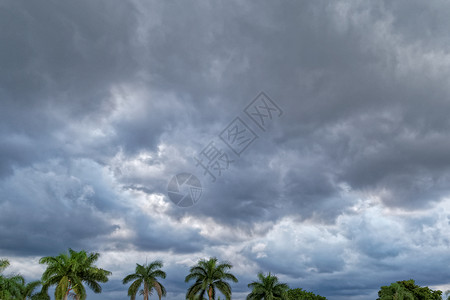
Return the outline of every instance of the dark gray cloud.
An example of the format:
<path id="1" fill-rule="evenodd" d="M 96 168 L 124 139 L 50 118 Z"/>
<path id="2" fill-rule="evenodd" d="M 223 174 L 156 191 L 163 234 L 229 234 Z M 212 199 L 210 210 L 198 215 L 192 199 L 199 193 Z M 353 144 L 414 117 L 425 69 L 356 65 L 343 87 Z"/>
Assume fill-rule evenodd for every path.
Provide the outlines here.
<path id="1" fill-rule="evenodd" d="M 23 266 L 24 260 L 58 253 L 70 247 L 104 252 L 104 263 L 116 273 L 101 298 L 120 299 L 125 291 L 118 278 L 134 269 L 134 263 L 153 256 L 167 260 L 169 298 L 182 299 L 186 287 L 180 283 L 191 264 L 198 258 L 215 255 L 233 262 L 241 282 L 235 286 L 236 298 L 245 298 L 248 284 L 260 270 L 276 272 L 287 283 L 316 291 L 333 299 L 373 299 L 380 285 L 412 277 L 423 285 L 446 286 L 448 252 L 450 149 L 449 95 L 448 4 L 443 1 L 354 2 L 346 1 L 326 1 L 253 4 L 235 1 L 204 3 L 121 1 L 34 2 L 4 1 L 0 6 L 0 254 Z M 204 189 L 199 204 L 186 209 L 177 208 L 165 194 L 169 179 L 179 172 L 191 172 L 200 178 Z M 193 157 L 212 141 L 235 160 L 214 184 L 195 163 Z M 238 115 L 258 134 L 258 139 L 239 157 L 234 156 L 218 135 Z M 265 133 L 242 112 L 261 90 L 265 92 L 284 110 L 282 115 L 273 119 Z"/>

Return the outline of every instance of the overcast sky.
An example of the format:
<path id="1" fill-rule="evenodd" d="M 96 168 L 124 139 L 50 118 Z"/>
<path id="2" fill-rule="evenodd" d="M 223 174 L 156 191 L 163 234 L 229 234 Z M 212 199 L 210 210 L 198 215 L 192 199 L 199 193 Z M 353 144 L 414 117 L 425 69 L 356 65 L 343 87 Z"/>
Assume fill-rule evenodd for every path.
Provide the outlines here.
<path id="1" fill-rule="evenodd" d="M 6 273 L 19 272 L 29 280 L 39 278 L 45 267 L 36 263 L 41 256 L 56 255 L 70 248 L 102 253 L 97 265 L 113 272 L 101 295 L 89 294 L 92 299 L 125 299 L 127 286 L 121 285 L 121 278 L 134 271 L 135 264 L 161 259 L 165 262 L 167 299 L 185 300 L 184 278 L 196 260 L 213 256 L 231 262 L 239 283 L 233 285 L 233 299 L 244 300 L 249 291 L 247 287 L 259 271 L 274 273 L 293 288 L 301 287 L 332 299 L 375 299 L 379 288 L 394 281 L 414 278 L 418 284 L 446 290 L 450 288 L 450 36 L 449 1 L 190 1 L 27 1 L 5 0 L 0 2 L 0 256 L 12 262 Z M 194 174 L 202 185 L 202 195 L 193 207 L 176 207 L 166 192 L 172 176 L 182 173 Z M 221 153 L 219 162 L 225 170 L 207 169 L 216 177 L 215 181 L 194 158 L 207 162 L 208 147 Z M 260 116 L 244 113 L 253 109 L 259 102 Z M 229 135 L 238 127 L 248 136 Z M 232 146 L 245 147 L 237 156 Z"/>

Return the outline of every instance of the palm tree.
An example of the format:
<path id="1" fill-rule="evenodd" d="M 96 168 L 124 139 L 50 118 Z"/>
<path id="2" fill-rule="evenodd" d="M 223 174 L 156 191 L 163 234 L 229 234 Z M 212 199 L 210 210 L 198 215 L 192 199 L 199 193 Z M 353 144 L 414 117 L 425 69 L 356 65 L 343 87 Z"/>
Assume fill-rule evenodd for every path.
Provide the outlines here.
<path id="1" fill-rule="evenodd" d="M 208 299 L 204 297 L 202 298 L 201 298 L 197 295 L 192 296 L 194 297 L 188 298 L 186 299 L 189 300 L 208 300 Z M 217 299 L 220 300 L 220 297 Z"/>
<path id="2" fill-rule="evenodd" d="M 198 295 L 202 300 L 206 292 L 210 300 L 215 299 L 215 290 L 216 288 L 225 296 L 227 300 L 231 299 L 231 287 L 227 280 L 230 280 L 234 282 L 238 282 L 237 278 L 227 271 L 232 268 L 232 265 L 226 262 L 219 264 L 218 259 L 214 257 L 207 260 L 203 259 L 198 261 L 197 265 L 191 267 L 190 274 L 186 276 L 185 281 L 186 283 L 193 279 L 197 281 L 187 290 L 186 298 L 190 299 L 195 296 Z"/>
<path id="3" fill-rule="evenodd" d="M 0 259 L 0 272 L 1 274 L 4 270 L 5 269 L 9 266 L 10 263 L 9 262 L 7 259 Z"/>
<path id="4" fill-rule="evenodd" d="M 166 290 L 164 286 L 155 278 L 159 277 L 165 279 L 166 277 L 166 273 L 159 269 L 163 267 L 163 263 L 160 261 L 155 261 L 151 263 L 142 265 L 136 263 L 135 273 L 127 275 L 123 280 L 123 284 L 127 284 L 131 281 L 133 281 L 128 290 L 128 295 L 133 300 L 135 299 L 136 295 L 142 284 L 143 284 L 143 288 L 139 293 L 144 296 L 144 300 L 148 300 L 154 287 L 160 300 L 162 296 L 166 296 Z"/>
<path id="5" fill-rule="evenodd" d="M 1 274 L 10 264 L 7 259 L 2 259 L 0 262 L 0 299 L 5 300 L 16 299 L 21 297 L 21 289 L 24 283 L 24 279 L 21 275 L 5 276 Z"/>
<path id="6" fill-rule="evenodd" d="M 37 281 L 33 281 L 26 284 L 24 283 L 21 287 L 21 299 L 25 300 L 30 298 L 32 299 L 36 299 L 38 298 L 37 294 L 33 294 L 34 290 L 42 283 L 38 280 Z"/>
<path id="7" fill-rule="evenodd" d="M 279 283 L 277 276 L 273 275 L 269 272 L 267 276 L 260 272 L 258 276 L 259 281 L 256 281 L 249 284 L 248 285 L 249 288 L 252 288 L 252 292 L 247 296 L 246 300 L 284 300 L 288 299 L 287 296 L 287 291 L 289 290 L 289 286 L 284 283 Z"/>
<path id="8" fill-rule="evenodd" d="M 16 276 L 3 277 L 3 275 L 0 279 L 0 299 L 5 300 L 9 300 L 16 299 L 20 298 L 21 294 L 21 286 L 23 285 L 24 281 L 23 277 L 19 275 L 14 275 Z"/>
<path id="9" fill-rule="evenodd" d="M 40 281 L 33 281 L 26 284 L 24 279 L 22 276 L 18 275 L 6 277 L 1 274 L 1 273 L 9 264 L 9 260 L 0 260 L 0 294 L 0 299 L 21 299 L 25 300 L 30 298 L 35 300 L 42 299 L 38 297 L 38 294 L 33 294 L 33 291 L 41 284 Z"/>
<path id="10" fill-rule="evenodd" d="M 49 256 L 41 258 L 39 263 L 48 265 L 42 276 L 42 289 L 41 294 L 46 294 L 50 286 L 56 285 L 55 294 L 55 299 L 60 300 L 62 299 L 67 300 L 70 292 L 74 292 L 78 300 L 84 300 L 86 297 L 86 291 L 83 285 L 84 282 L 95 293 L 101 293 L 102 289 L 99 282 L 103 283 L 108 281 L 108 277 L 112 273 L 94 265 L 100 255 L 99 253 L 91 253 L 87 254 L 84 250 L 77 252 L 69 248 L 69 255 L 63 253 L 55 257 Z"/>

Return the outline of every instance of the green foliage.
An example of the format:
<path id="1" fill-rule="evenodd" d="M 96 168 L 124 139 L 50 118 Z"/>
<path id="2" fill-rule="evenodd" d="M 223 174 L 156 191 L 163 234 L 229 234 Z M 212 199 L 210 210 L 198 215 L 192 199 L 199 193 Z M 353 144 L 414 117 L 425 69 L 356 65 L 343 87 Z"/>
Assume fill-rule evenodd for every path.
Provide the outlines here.
<path id="1" fill-rule="evenodd" d="M 40 285 L 40 281 L 34 281 L 26 284 L 24 278 L 19 275 L 5 276 L 1 273 L 9 266 L 9 260 L 0 260 L 0 299 L 4 300 L 17 299 L 22 299 L 24 300 L 29 299 L 40 300 L 37 294 L 32 294 L 36 287 Z"/>
<path id="2" fill-rule="evenodd" d="M 208 299 L 204 297 L 202 298 L 199 297 L 201 296 L 195 295 L 189 298 L 186 298 L 186 300 L 208 300 Z M 220 300 L 220 296 L 219 298 L 216 300 Z"/>
<path id="3" fill-rule="evenodd" d="M 284 283 L 279 283 L 277 276 L 273 275 L 269 272 L 269 274 L 265 277 L 263 273 L 259 273 L 258 276 L 259 281 L 256 281 L 249 284 L 248 285 L 249 288 L 252 288 L 252 292 L 247 296 L 246 300 L 288 300 L 288 294 L 289 286 Z"/>
<path id="4" fill-rule="evenodd" d="M 1 259 L 0 262 L 0 273 L 2 273 L 10 264 L 8 260 L 6 259 Z"/>
<path id="5" fill-rule="evenodd" d="M 24 300 L 28 299 L 39 300 L 40 297 L 36 294 L 33 293 L 34 291 L 41 283 L 40 281 L 33 281 L 26 284 L 24 283 L 21 287 L 21 299 L 25 299 Z"/>
<path id="6" fill-rule="evenodd" d="M 128 296 L 130 296 L 132 300 L 134 300 L 138 291 L 143 284 L 144 288 L 140 291 L 140 295 L 144 295 L 144 300 L 148 300 L 149 296 L 152 294 L 153 288 L 157 293 L 160 300 L 162 296 L 166 296 L 166 288 L 155 278 L 166 278 L 166 273 L 159 269 L 163 267 L 163 263 L 160 261 L 155 261 L 151 263 L 142 265 L 136 263 L 135 273 L 127 275 L 123 280 L 123 285 L 133 281 L 128 290 Z"/>
<path id="7" fill-rule="evenodd" d="M 190 272 L 185 279 L 185 283 L 195 279 L 195 282 L 188 290 L 186 294 L 186 299 L 193 299 L 196 295 L 202 300 L 206 294 L 210 300 L 215 298 L 217 288 L 226 298 L 226 300 L 230 300 L 232 294 L 230 285 L 227 281 L 239 282 L 235 276 L 227 271 L 232 268 L 232 265 L 228 263 L 219 263 L 215 257 L 208 260 L 202 259 L 195 266 L 191 267 Z"/>
<path id="8" fill-rule="evenodd" d="M 103 269 L 97 267 L 93 264 L 98 260 L 100 254 L 96 253 L 91 253 L 87 254 L 84 250 L 77 252 L 69 248 L 69 254 L 63 253 L 55 257 L 50 256 L 41 258 L 39 263 L 48 265 L 42 276 L 42 289 L 38 296 L 45 299 L 50 286 L 56 285 L 55 292 L 55 300 L 67 299 L 71 291 L 75 294 L 78 300 L 84 300 L 86 297 L 86 291 L 83 284 L 85 284 L 96 293 L 101 293 L 102 289 L 99 283 L 103 283 L 108 281 L 108 276 L 112 273 Z"/>
<path id="9" fill-rule="evenodd" d="M 4 300 L 21 299 L 21 291 L 23 284 L 24 286 L 24 281 L 23 277 L 19 275 L 5 276 L 1 273 L 10 265 L 9 260 L 3 259 L 0 262 L 0 299 Z"/>
<path id="10" fill-rule="evenodd" d="M 297 289 L 289 289 L 288 292 L 288 300 L 327 300 L 327 298 L 319 295 L 315 295 L 314 293 L 310 292 L 308 292 L 300 288 L 295 288 Z"/>
<path id="11" fill-rule="evenodd" d="M 376 300 L 441 300 L 442 291 L 434 291 L 427 287 L 421 287 L 415 284 L 414 280 L 411 279 L 406 281 L 398 281 L 394 283 L 389 286 L 382 286 L 378 294 L 379 298 Z"/>

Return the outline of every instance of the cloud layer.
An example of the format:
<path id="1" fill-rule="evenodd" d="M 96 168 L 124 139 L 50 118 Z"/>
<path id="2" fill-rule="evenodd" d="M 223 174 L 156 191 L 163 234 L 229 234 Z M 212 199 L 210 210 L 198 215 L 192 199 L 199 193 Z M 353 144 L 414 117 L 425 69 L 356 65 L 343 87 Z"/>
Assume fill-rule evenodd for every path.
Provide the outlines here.
<path id="1" fill-rule="evenodd" d="M 255 3 L 228 1 L 186 3 L 185 2 L 129 1 L 34 2 L 4 1 L 0 7 L 0 256 L 11 259 L 11 272 L 21 272 L 28 278 L 38 278 L 43 267 L 36 265 L 38 257 L 57 254 L 70 248 L 102 252 L 101 266 L 114 272 L 112 279 L 98 299 L 123 299 L 127 289 L 119 281 L 134 269 L 134 264 L 163 258 L 168 277 L 164 282 L 171 299 L 183 299 L 187 285 L 183 282 L 190 266 L 200 258 L 215 256 L 233 263 L 239 283 L 232 286 L 235 299 L 245 299 L 248 283 L 256 279 L 257 271 L 273 272 L 292 287 L 302 287 L 333 299 L 375 299 L 379 286 L 414 277 L 419 284 L 447 288 L 450 274 L 445 262 L 449 261 L 450 187 L 449 96 L 450 62 L 448 28 L 449 3 L 442 1 L 417 1 L 377 2 L 359 1 L 263 2 Z M 167 195 L 167 185 L 172 176 L 182 172 L 194 173 L 202 182 L 203 194 L 196 206 L 183 209 L 174 205 Z M 221 132 L 238 116 L 259 136 L 238 158 L 219 137 Z M 234 161 L 212 182 L 194 160 L 211 141 Z M 245 107 L 263 90 L 284 112 L 273 116 L 264 132 L 243 112 Z"/>

